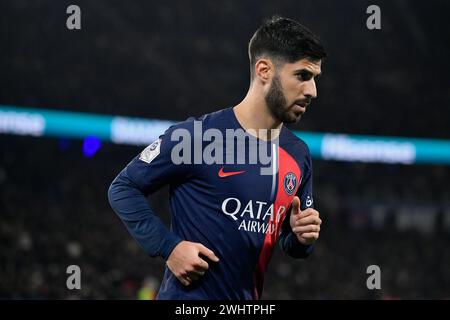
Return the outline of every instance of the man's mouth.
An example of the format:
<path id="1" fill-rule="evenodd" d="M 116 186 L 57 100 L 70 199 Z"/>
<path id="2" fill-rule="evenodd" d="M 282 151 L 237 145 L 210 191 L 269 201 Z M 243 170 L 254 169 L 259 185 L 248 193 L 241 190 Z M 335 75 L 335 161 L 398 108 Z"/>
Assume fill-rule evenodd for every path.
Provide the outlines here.
<path id="1" fill-rule="evenodd" d="M 295 111 L 303 113 L 306 111 L 306 107 L 308 106 L 308 103 L 303 101 L 298 101 L 294 103 L 294 107 Z"/>

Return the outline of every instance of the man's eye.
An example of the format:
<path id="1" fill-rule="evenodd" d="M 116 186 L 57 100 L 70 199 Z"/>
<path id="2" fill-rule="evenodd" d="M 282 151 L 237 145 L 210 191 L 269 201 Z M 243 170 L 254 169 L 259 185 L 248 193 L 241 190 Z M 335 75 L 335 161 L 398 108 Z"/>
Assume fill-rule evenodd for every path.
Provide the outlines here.
<path id="1" fill-rule="evenodd" d="M 308 72 L 302 72 L 297 75 L 297 76 L 300 81 L 308 81 L 312 78 L 312 74 Z"/>

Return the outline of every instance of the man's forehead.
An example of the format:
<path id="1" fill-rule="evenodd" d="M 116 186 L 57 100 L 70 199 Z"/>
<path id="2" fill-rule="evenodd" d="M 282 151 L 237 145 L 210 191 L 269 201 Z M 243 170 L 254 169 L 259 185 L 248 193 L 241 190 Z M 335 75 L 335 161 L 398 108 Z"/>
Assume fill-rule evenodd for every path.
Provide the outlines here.
<path id="1" fill-rule="evenodd" d="M 313 60 L 305 58 L 292 63 L 287 64 L 289 68 L 290 69 L 294 71 L 294 72 L 302 70 L 306 70 L 314 74 L 315 75 L 317 75 L 321 73 L 321 60 Z"/>

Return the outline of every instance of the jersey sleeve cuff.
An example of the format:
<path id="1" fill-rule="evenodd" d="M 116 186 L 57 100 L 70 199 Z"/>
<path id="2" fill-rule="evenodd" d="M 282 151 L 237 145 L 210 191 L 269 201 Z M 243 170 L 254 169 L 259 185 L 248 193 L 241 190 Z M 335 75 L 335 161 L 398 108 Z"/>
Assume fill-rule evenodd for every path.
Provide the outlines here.
<path id="1" fill-rule="evenodd" d="M 305 245 L 300 242 L 297 237 L 292 231 L 288 236 L 288 250 L 290 255 L 295 258 L 305 258 L 307 257 L 313 252 L 314 248 L 314 244 L 309 245 Z"/>
<path id="2" fill-rule="evenodd" d="M 173 250 L 182 240 L 180 237 L 171 232 L 167 232 L 167 233 L 162 242 L 159 251 L 161 257 L 165 260 L 167 260 Z"/>

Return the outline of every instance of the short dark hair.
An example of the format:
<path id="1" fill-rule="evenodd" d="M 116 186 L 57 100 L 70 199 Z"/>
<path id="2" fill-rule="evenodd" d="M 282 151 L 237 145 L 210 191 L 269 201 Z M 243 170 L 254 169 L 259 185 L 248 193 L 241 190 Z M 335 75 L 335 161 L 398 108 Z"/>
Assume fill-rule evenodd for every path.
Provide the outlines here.
<path id="1" fill-rule="evenodd" d="M 249 42 L 248 50 L 250 62 L 251 74 L 251 78 L 253 78 L 254 66 L 257 60 L 264 56 L 271 58 L 279 62 L 286 63 L 291 63 L 306 58 L 313 60 L 320 60 L 326 57 L 325 49 L 317 36 L 304 26 L 295 20 L 279 16 L 273 16 L 262 24 L 254 34 Z"/>

